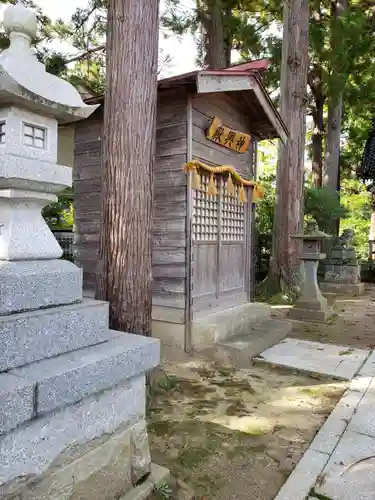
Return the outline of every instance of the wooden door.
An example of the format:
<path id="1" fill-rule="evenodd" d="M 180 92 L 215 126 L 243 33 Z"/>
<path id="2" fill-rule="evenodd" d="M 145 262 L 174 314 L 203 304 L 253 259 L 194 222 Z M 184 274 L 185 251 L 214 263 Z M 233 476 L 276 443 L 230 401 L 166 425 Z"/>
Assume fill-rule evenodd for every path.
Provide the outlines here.
<path id="1" fill-rule="evenodd" d="M 215 176 L 215 182 L 218 192 L 216 196 L 207 196 L 209 177 L 204 173 L 200 173 L 201 189 L 193 191 L 192 246 L 192 307 L 193 317 L 245 303 L 248 299 L 248 282 L 250 274 L 247 248 L 250 241 L 250 203 L 244 204 L 239 201 L 239 186 L 235 185 L 235 191 L 233 195 L 229 195 L 227 191 L 227 177 L 221 176 Z"/>

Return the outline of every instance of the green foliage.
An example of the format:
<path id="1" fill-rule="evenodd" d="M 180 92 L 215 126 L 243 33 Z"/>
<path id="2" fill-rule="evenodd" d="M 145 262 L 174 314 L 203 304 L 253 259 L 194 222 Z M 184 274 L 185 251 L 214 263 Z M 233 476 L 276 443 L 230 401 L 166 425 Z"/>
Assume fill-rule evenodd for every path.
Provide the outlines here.
<path id="1" fill-rule="evenodd" d="M 347 179 L 342 182 L 341 193 L 341 202 L 347 211 L 347 215 L 340 223 L 340 231 L 351 227 L 355 232 L 355 237 L 353 241 L 358 256 L 363 259 L 367 259 L 368 255 L 368 241 L 371 216 L 371 196 L 364 185 L 360 181 L 353 179 Z"/>
<path id="2" fill-rule="evenodd" d="M 173 494 L 171 486 L 166 482 L 163 482 L 155 487 L 155 493 L 159 496 L 161 500 L 167 500 L 172 498 L 172 494 Z"/>
<path id="3" fill-rule="evenodd" d="M 322 231 L 330 232 L 330 225 L 331 221 L 337 219 L 345 217 L 349 211 L 340 203 L 340 199 L 337 193 L 329 188 L 325 187 L 320 188 L 306 187 L 304 193 L 304 207 L 305 215 L 315 220 Z"/>
<path id="4" fill-rule="evenodd" d="M 73 193 L 71 189 L 67 189 L 59 195 L 57 202 L 48 206 L 43 209 L 43 215 L 47 223 L 51 229 L 72 229 L 74 221 L 73 200 Z"/>

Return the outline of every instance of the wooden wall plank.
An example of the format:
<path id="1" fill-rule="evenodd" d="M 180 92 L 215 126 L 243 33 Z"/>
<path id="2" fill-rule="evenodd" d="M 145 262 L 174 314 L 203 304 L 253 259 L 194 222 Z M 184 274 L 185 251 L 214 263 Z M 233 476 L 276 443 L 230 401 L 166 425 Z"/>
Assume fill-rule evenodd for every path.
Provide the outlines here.
<path id="1" fill-rule="evenodd" d="M 152 310 L 152 319 L 154 320 L 170 322 L 170 323 L 183 324 L 185 323 L 185 310 L 174 307 L 168 307 L 156 305 L 153 305 Z"/>
<path id="2" fill-rule="evenodd" d="M 172 232 L 177 232 L 181 231 L 185 232 L 186 217 L 178 217 L 171 219 L 159 219 L 153 218 L 153 230 L 156 232 L 163 232 L 167 233 Z"/>
<path id="3" fill-rule="evenodd" d="M 186 121 L 186 104 L 177 105 L 172 102 L 158 108 L 157 117 L 156 121 L 157 127 L 164 125 L 168 125 L 172 123 L 180 123 Z"/>
<path id="4" fill-rule="evenodd" d="M 172 171 L 174 170 L 179 171 L 183 171 L 183 167 L 186 160 L 186 152 L 172 156 L 156 157 L 155 170 L 159 176 L 162 171 Z"/>
<path id="5" fill-rule="evenodd" d="M 154 291 L 165 292 L 170 292 L 185 293 L 185 278 L 158 278 L 154 277 L 152 287 Z"/>
<path id="6" fill-rule="evenodd" d="M 160 202 L 155 204 L 153 208 L 154 212 L 154 217 L 158 218 L 179 217 L 184 217 L 186 213 L 186 204 L 187 206 L 186 200 L 180 202 L 172 203 L 168 200 L 165 200 L 165 203 Z"/>
<path id="7" fill-rule="evenodd" d="M 153 232 L 153 248 L 170 246 L 172 248 L 186 248 L 186 235 L 185 231 L 176 231 L 174 232 Z"/>
<path id="8" fill-rule="evenodd" d="M 172 265 L 168 264 L 169 265 L 153 265 L 153 278 L 186 278 L 186 268 L 184 264 L 176 264 Z"/>
<path id="9" fill-rule="evenodd" d="M 168 248 L 159 247 L 154 249 L 152 253 L 152 261 L 154 265 L 167 264 L 185 263 L 185 249 L 172 248 L 168 247 Z"/>
<path id="10" fill-rule="evenodd" d="M 158 144 L 164 141 L 168 141 L 180 138 L 186 137 L 187 133 L 186 126 L 187 128 L 186 120 L 184 120 L 180 123 L 175 123 L 163 125 L 158 127 L 156 133 L 156 138 Z"/>
<path id="11" fill-rule="evenodd" d="M 152 296 L 152 303 L 153 307 L 156 306 L 162 306 L 173 307 L 179 309 L 185 309 L 185 292 L 181 293 L 162 291 L 154 290 Z"/>
<path id="12" fill-rule="evenodd" d="M 172 139 L 168 141 L 164 141 L 157 143 L 156 150 L 156 157 L 159 158 L 169 157 L 177 155 L 186 155 L 187 144 L 186 137 L 181 137 L 183 138 L 178 138 Z"/>

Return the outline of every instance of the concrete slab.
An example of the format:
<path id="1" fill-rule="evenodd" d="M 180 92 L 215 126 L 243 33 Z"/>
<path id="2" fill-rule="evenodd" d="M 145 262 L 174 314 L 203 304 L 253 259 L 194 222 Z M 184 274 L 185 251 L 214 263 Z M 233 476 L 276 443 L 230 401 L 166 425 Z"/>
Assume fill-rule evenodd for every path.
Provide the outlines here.
<path id="1" fill-rule="evenodd" d="M 346 431 L 324 469 L 321 477 L 320 484 L 315 486 L 315 492 L 333 500 L 374 500 L 375 470 L 375 439 L 371 437 L 348 431 Z"/>
<path id="2" fill-rule="evenodd" d="M 286 339 L 272 347 L 263 351 L 259 357 L 254 359 L 264 362 L 280 366 L 298 369 L 302 371 L 316 373 L 331 376 L 338 379 L 349 380 L 353 378 L 360 369 L 371 351 L 350 348 L 342 346 L 306 341 L 290 338 Z"/>
<path id="3" fill-rule="evenodd" d="M 305 500 L 312 487 L 314 486 L 316 479 L 324 468 L 329 459 L 328 455 L 324 454 L 308 449 L 284 485 L 279 492 L 275 499 L 276 500 Z"/>
<path id="4" fill-rule="evenodd" d="M 375 352 L 374 350 L 365 363 L 362 367 L 358 375 L 361 377 L 375 377 Z"/>
<path id="5" fill-rule="evenodd" d="M 375 414 L 374 410 L 375 406 L 375 379 L 372 380 L 368 389 L 361 400 L 356 410 L 356 412 L 348 427 L 348 431 L 358 432 L 359 433 L 374 437 L 375 439 Z M 374 450 L 374 456 L 375 454 L 375 448 Z"/>
<path id="6" fill-rule="evenodd" d="M 362 392 L 348 390 L 343 396 L 330 415 L 310 445 L 310 449 L 330 455 L 334 450 L 340 438 L 344 433 L 358 406 L 363 396 Z"/>

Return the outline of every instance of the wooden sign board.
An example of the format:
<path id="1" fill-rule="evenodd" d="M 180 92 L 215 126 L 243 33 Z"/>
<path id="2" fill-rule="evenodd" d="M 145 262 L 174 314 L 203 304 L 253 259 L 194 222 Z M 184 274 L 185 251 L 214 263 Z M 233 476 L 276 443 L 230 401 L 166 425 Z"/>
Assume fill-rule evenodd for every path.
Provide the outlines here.
<path id="1" fill-rule="evenodd" d="M 231 150 L 240 153 L 244 153 L 247 149 L 251 140 L 251 136 L 247 134 L 231 129 L 223 125 L 219 118 L 214 117 L 208 130 L 206 134 L 207 139 Z"/>

